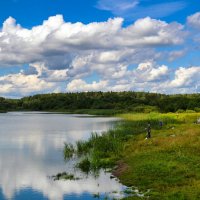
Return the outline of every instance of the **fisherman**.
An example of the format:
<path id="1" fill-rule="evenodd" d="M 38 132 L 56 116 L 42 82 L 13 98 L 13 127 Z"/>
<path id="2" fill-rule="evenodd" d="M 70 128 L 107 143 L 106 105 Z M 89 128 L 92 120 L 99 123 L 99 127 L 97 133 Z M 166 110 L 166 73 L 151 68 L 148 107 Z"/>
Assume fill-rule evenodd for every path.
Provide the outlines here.
<path id="1" fill-rule="evenodd" d="M 160 128 L 164 127 L 163 126 L 163 121 L 160 120 L 159 123 Z"/>
<path id="2" fill-rule="evenodd" d="M 146 139 L 150 139 L 151 137 L 151 126 L 149 122 L 146 129 L 147 131 L 147 135 Z"/>

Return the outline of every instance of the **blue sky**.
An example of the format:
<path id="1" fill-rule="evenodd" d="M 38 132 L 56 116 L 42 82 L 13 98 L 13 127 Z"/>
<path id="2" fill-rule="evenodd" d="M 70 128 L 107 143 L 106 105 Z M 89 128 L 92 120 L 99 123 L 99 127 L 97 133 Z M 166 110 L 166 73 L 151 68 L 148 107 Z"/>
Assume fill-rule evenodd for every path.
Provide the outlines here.
<path id="1" fill-rule="evenodd" d="M 108 19 L 112 14 L 96 9 L 94 0 L 88 0 L 84 1 L 78 0 L 69 1 L 63 0 L 32 0 L 28 1 L 24 0 L 1 0 L 0 5 L 1 23 L 10 16 L 14 17 L 19 23 L 26 27 L 31 27 L 40 24 L 46 19 L 50 16 L 53 16 L 57 14 L 63 14 L 66 21 L 75 22 L 80 21 L 84 23 L 87 23 L 95 21 L 103 21 Z"/>
<path id="2" fill-rule="evenodd" d="M 39 93 L 82 91 L 119 91 L 130 90 L 169 93 L 200 93 L 200 59 L 199 55 L 200 33 L 200 3 L 196 0 L 178 0 L 174 1 L 148 0 L 88 0 L 84 1 L 78 0 L 69 1 L 63 0 L 0 0 L 0 22 L 1 26 L 0 35 L 0 96 L 16 98 Z"/>
<path id="3" fill-rule="evenodd" d="M 68 1 L 64 0 L 5 0 L 0 0 L 0 20 L 1 24 L 10 16 L 14 17 L 20 24 L 26 27 L 31 27 L 42 23 L 46 19 L 50 16 L 53 16 L 57 14 L 63 14 L 66 21 L 75 22 L 80 21 L 86 23 L 97 21 L 106 21 L 109 17 L 120 16 L 132 16 L 126 20 L 130 23 L 139 17 L 146 17 L 147 15 L 151 17 L 158 13 L 157 18 L 161 18 L 167 21 L 177 21 L 182 23 L 186 21 L 187 16 L 194 13 L 199 11 L 200 5 L 197 0 L 182 0 L 178 1 L 170 0 L 141 0 L 136 8 L 130 9 L 126 13 L 120 13 L 120 8 L 118 13 L 114 14 L 112 10 L 100 8 L 100 5 L 103 5 L 106 1 L 112 7 L 118 3 L 116 2 L 122 2 L 124 1 L 112 0 L 108 1 L 108 0 L 103 1 L 87 0 L 83 1 L 79 0 Z M 125 2 L 134 2 L 134 0 L 125 0 Z M 145 13 L 145 11 L 149 11 Z"/>

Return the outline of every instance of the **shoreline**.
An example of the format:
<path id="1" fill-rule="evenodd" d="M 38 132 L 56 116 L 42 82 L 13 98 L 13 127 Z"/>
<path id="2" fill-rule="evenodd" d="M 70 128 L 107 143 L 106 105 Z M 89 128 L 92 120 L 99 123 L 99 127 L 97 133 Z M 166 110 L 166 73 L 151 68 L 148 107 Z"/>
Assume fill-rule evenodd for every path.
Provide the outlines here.
<path id="1" fill-rule="evenodd" d="M 122 159 L 118 163 L 118 168 L 113 171 L 113 173 L 120 181 L 124 185 L 128 187 L 136 187 L 146 195 L 142 198 L 136 197 L 135 196 L 123 198 L 127 200 L 132 199 L 153 199 L 151 200 L 160 199 L 198 199 L 200 187 L 200 172 L 199 168 L 200 156 L 199 149 L 200 151 L 200 125 L 194 122 L 200 117 L 200 113 L 182 114 L 177 115 L 176 113 L 172 114 L 169 114 L 169 117 L 173 117 L 174 121 L 164 123 L 164 125 L 161 129 L 154 127 L 152 129 L 152 138 L 148 140 L 145 140 L 145 132 L 141 133 L 125 142 L 125 146 L 121 155 Z M 124 115 L 130 120 L 130 114 Z M 160 119 L 161 115 L 157 118 Z"/>
<path id="2" fill-rule="evenodd" d="M 110 130 L 100 136 L 94 135 L 87 141 L 80 141 L 77 151 L 80 155 L 87 155 L 86 159 L 81 163 L 84 168 L 86 163 L 89 166 L 87 170 L 118 167 L 113 169 L 112 174 L 119 179 L 122 184 L 133 189 L 137 187 L 140 192 L 145 195 L 142 199 L 174 199 L 178 200 L 187 199 L 198 199 L 200 188 L 200 170 L 199 166 L 200 160 L 200 126 L 197 122 L 200 117 L 200 113 L 151 113 L 147 114 L 143 113 L 131 113 L 127 114 L 121 114 L 114 116 L 123 119 L 113 130 Z M 152 139 L 145 140 L 146 133 L 145 129 L 149 121 L 151 123 L 152 131 Z M 137 199 L 142 197 L 131 196 L 124 199 Z M 163 126 L 160 128 L 159 121 L 163 121 Z"/>
<path id="3" fill-rule="evenodd" d="M 200 171 L 198 165 L 200 162 L 200 128 L 198 124 L 194 123 L 200 116 L 200 113 L 184 113 L 180 114 L 174 113 L 163 114 L 157 113 L 152 113 L 146 114 L 142 113 L 132 114 L 122 114 L 117 116 L 123 119 L 123 122 L 116 126 L 114 130 L 111 130 L 101 136 L 93 136 L 87 141 L 79 144 L 79 153 L 84 153 L 81 155 L 87 155 L 87 159 L 83 160 L 80 167 L 84 167 L 85 162 L 89 166 L 88 170 L 104 168 L 112 168 L 112 174 L 119 179 L 122 184 L 133 189 L 137 188 L 145 196 L 141 199 L 173 199 L 179 200 L 184 199 L 195 199 L 200 190 Z M 152 139 L 145 140 L 146 133 L 145 128 L 149 120 L 152 127 Z M 140 199 L 142 197 L 130 196 L 123 199 Z M 163 128 L 159 124 L 161 119 L 163 123 Z M 192 185 L 187 185 L 189 181 Z M 135 195 L 134 190 L 132 194 Z M 197 189 L 194 189 L 195 185 Z"/>

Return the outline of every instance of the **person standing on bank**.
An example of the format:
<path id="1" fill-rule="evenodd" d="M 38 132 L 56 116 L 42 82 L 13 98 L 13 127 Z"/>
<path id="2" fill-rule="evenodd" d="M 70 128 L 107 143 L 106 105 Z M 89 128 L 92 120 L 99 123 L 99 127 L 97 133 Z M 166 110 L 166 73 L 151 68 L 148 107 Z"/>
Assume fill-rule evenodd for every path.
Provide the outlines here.
<path id="1" fill-rule="evenodd" d="M 149 122 L 146 129 L 147 131 L 147 135 L 146 139 L 152 138 L 151 137 L 151 126 Z"/>

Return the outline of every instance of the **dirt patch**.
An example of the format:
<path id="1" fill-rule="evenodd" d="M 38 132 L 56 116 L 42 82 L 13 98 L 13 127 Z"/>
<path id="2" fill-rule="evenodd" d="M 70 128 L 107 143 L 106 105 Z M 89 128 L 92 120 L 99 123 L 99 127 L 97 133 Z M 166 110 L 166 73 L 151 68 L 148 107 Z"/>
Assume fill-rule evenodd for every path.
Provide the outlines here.
<path id="1" fill-rule="evenodd" d="M 113 170 L 112 174 L 117 177 L 120 177 L 123 173 L 129 169 L 129 166 L 125 163 L 122 161 L 118 161 L 116 169 Z"/>

